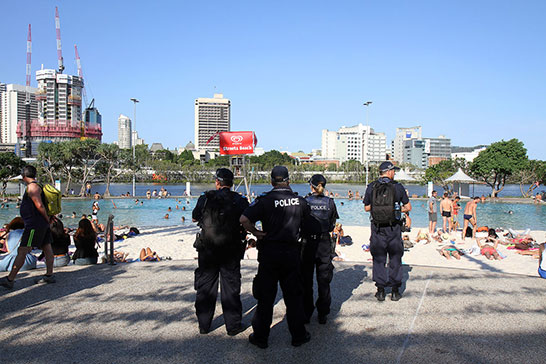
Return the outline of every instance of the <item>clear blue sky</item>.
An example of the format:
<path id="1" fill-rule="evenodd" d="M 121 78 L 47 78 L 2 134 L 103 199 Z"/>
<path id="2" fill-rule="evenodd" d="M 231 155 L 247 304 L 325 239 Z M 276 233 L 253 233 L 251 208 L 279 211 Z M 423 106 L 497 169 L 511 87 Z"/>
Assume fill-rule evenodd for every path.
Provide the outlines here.
<path id="1" fill-rule="evenodd" d="M 104 142 L 117 140 L 117 119 L 120 113 L 133 116 L 131 96 L 142 100 L 137 109 L 137 129 L 147 143 L 160 142 L 171 149 L 194 139 L 194 98 L 211 96 L 216 90 L 232 100 L 232 130 L 256 130 L 260 145 L 266 149 L 309 150 L 321 147 L 321 129 L 333 130 L 365 121 L 364 101 L 371 100 L 369 124 L 392 140 L 396 127 L 422 125 L 424 136 L 433 137 L 443 134 L 451 138 L 454 145 L 471 146 L 515 137 L 523 141 L 531 158 L 546 159 L 544 144 L 546 135 L 546 1 L 287 1 L 146 1 L 35 1 L 0 1 L 2 51 L 0 59 L 0 82 L 25 84 L 26 39 L 28 22 L 33 26 L 33 87 L 36 83 L 34 73 L 39 67 L 56 68 L 54 6 L 59 5 L 65 72 L 76 74 L 74 43 L 78 45 L 89 97 L 94 97 L 103 118 Z"/>

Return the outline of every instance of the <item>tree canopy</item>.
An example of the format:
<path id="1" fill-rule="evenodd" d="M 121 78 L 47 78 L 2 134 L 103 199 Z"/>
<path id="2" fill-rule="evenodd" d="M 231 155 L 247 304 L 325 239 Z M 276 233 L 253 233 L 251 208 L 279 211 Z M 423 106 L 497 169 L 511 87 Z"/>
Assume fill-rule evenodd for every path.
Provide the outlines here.
<path id="1" fill-rule="evenodd" d="M 473 161 L 470 168 L 473 175 L 478 179 L 483 181 L 492 188 L 492 197 L 496 197 L 498 193 L 504 189 L 507 178 L 524 168 L 528 160 L 527 155 L 527 151 L 522 142 L 515 138 L 508 141 L 503 140 L 492 144 L 480 153 Z"/>

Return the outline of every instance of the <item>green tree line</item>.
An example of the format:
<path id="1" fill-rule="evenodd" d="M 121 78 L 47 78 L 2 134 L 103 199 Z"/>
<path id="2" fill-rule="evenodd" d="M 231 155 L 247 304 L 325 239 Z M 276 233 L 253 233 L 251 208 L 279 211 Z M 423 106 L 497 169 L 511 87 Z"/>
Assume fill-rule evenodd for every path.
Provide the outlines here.
<path id="1" fill-rule="evenodd" d="M 42 180 L 47 180 L 52 184 L 57 178 L 65 184 L 64 194 L 68 194 L 71 186 L 75 185 L 80 186 L 79 195 L 83 195 L 86 183 L 102 181 L 106 184 L 105 196 L 110 196 L 109 187 L 112 182 L 129 182 L 134 174 L 139 182 L 154 182 L 154 174 L 160 178 L 162 182 L 210 182 L 213 178 L 213 172 L 220 167 L 229 167 L 230 161 L 228 156 L 221 156 L 203 163 L 194 158 L 192 151 L 185 151 L 179 154 L 168 150 L 150 152 L 147 145 L 138 145 L 135 149 L 135 158 L 131 149 L 121 149 L 115 144 L 101 143 L 95 139 L 75 140 L 57 143 L 41 143 L 38 148 L 37 166 Z M 542 184 L 546 181 L 546 161 L 528 159 L 526 150 L 522 142 L 516 139 L 504 140 L 492 144 L 478 155 L 471 164 L 462 159 L 446 160 L 426 169 L 420 183 L 432 182 L 449 191 L 450 186 L 445 180 L 460 168 L 472 177 L 490 186 L 492 191 L 491 195 L 495 196 L 502 191 L 507 183 L 516 183 L 520 185 L 522 196 L 528 197 Z M 292 182 L 307 182 L 303 172 L 343 172 L 344 178 L 332 182 L 361 182 L 365 180 L 366 169 L 359 161 L 351 160 L 340 165 L 332 164 L 326 166 L 309 164 L 298 164 L 294 158 L 273 149 L 260 156 L 247 156 L 245 167 L 255 182 L 268 182 L 268 173 L 251 173 L 252 172 L 269 172 L 275 165 L 285 165 L 290 170 Z M 0 153 L 0 181 L 3 195 L 8 179 L 18 174 L 25 163 L 12 153 Z M 369 181 L 376 179 L 379 173 L 377 164 L 369 164 Z M 408 169 L 414 169 L 414 166 L 403 166 Z"/>

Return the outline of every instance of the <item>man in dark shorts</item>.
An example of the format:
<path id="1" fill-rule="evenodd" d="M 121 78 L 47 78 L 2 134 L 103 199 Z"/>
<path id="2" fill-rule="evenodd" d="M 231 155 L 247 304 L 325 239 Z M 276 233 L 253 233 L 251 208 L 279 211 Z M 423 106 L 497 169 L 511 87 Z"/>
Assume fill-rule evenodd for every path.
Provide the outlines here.
<path id="1" fill-rule="evenodd" d="M 12 290 L 14 285 L 14 281 L 18 272 L 24 263 L 26 255 L 31 252 L 33 247 L 38 248 L 43 250 L 45 257 L 47 270 L 45 275 L 35 280 L 35 283 L 55 283 L 55 278 L 53 275 L 53 267 L 54 257 L 51 245 L 52 237 L 50 227 L 50 218 L 47 214 L 44 203 L 45 198 L 41 187 L 36 181 L 36 167 L 28 165 L 23 168 L 22 174 L 22 178 L 27 187 L 20 206 L 20 214 L 24 221 L 25 227 L 14 263 L 11 271 L 8 276 L 0 279 L 0 285 Z"/>
<path id="2" fill-rule="evenodd" d="M 464 221 L 462 233 L 462 239 L 464 240 L 466 235 L 466 231 L 469 226 L 469 222 L 472 226 L 472 239 L 474 239 L 477 226 L 477 214 L 476 209 L 477 205 L 480 201 L 480 197 L 474 196 L 465 206 L 464 213 L 463 217 Z"/>

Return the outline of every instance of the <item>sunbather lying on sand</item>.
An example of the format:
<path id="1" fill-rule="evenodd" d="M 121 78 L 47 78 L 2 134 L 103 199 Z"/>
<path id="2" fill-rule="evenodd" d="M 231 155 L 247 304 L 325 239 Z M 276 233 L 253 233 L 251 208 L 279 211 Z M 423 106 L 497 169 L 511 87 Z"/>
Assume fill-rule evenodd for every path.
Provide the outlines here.
<path id="1" fill-rule="evenodd" d="M 156 252 L 152 252 L 150 248 L 148 247 L 141 249 L 140 256 L 140 261 L 160 261 L 160 259 Z"/>
<path id="2" fill-rule="evenodd" d="M 424 230 L 419 230 L 416 238 L 416 242 L 418 243 L 425 242 L 425 244 L 427 244 L 431 242 L 431 239 L 428 233 Z"/>
<path id="3" fill-rule="evenodd" d="M 496 250 L 499 242 L 496 238 L 496 234 L 494 235 L 490 235 L 487 238 L 476 238 L 477 243 L 481 250 L 481 254 L 485 256 L 488 260 L 500 260 L 502 259 Z M 489 242 L 494 242 L 493 245 L 487 243 Z M 491 230 L 493 230 L 493 234 L 495 233 L 493 229 L 489 229 L 491 234 Z"/>
<path id="4" fill-rule="evenodd" d="M 460 260 L 462 255 L 464 255 L 464 253 L 453 245 L 447 245 L 438 250 L 440 254 L 444 256 L 448 259 L 451 259 L 451 256 L 455 257 L 458 260 Z"/>

